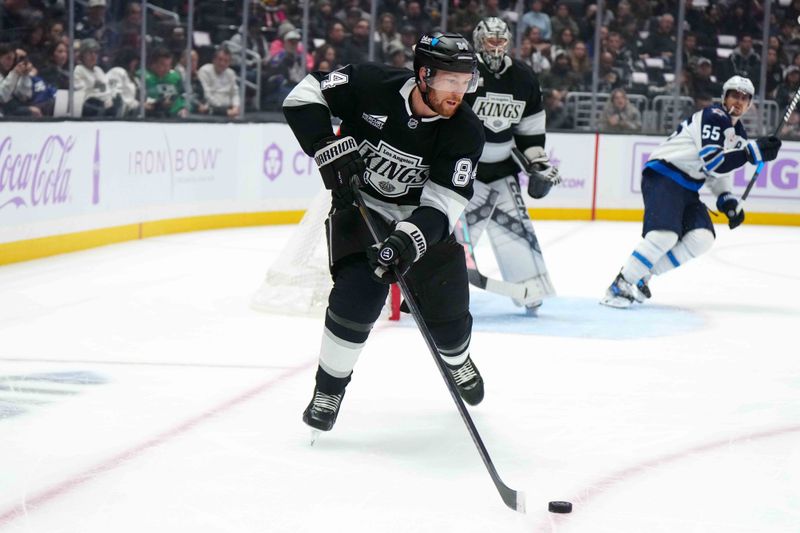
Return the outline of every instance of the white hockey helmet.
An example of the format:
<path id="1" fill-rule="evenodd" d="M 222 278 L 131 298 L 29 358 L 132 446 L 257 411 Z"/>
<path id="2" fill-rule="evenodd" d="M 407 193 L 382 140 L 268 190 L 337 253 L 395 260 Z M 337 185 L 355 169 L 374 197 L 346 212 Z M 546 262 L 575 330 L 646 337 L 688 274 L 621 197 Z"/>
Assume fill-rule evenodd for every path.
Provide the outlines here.
<path id="1" fill-rule="evenodd" d="M 504 59 L 510 48 L 511 37 L 511 33 L 506 22 L 497 17 L 487 17 L 479 22 L 476 27 L 473 34 L 473 40 L 475 51 L 480 55 L 482 60 L 492 72 L 499 72 L 502 68 L 504 63 Z"/>
<path id="2" fill-rule="evenodd" d="M 749 95 L 751 100 L 753 99 L 755 91 L 753 83 L 748 78 L 737 75 L 734 75 L 725 82 L 722 89 L 722 97 L 723 101 L 729 91 L 734 90 Z"/>

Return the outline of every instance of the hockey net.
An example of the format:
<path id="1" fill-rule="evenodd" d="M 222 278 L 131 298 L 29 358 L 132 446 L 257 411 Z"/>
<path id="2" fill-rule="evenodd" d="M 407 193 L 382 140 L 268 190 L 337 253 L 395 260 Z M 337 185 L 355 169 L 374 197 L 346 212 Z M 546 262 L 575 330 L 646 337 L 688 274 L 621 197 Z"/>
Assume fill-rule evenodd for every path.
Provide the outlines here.
<path id="1" fill-rule="evenodd" d="M 252 298 L 251 306 L 258 311 L 287 314 L 311 316 L 321 316 L 326 308 L 328 296 L 332 286 L 332 282 L 328 266 L 328 258 L 324 224 L 330 207 L 330 194 L 323 188 L 315 197 L 289 240 L 268 269 L 264 281 Z M 397 285 L 392 285 L 383 315 L 392 320 L 399 320 L 400 294 Z"/>

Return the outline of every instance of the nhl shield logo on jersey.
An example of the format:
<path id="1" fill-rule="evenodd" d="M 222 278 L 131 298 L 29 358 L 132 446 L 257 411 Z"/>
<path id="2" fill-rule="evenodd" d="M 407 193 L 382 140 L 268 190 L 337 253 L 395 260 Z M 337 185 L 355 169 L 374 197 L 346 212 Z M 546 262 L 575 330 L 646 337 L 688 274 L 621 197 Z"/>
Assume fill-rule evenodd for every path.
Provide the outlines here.
<path id="1" fill-rule="evenodd" d="M 359 148 L 367 167 L 364 176 L 365 182 L 379 191 L 385 196 L 393 197 L 402 196 L 408 193 L 410 189 L 422 187 L 428 178 L 429 172 L 429 166 L 422 163 L 422 158 L 399 150 L 381 140 L 377 147 L 365 140 Z"/>
<path id="2" fill-rule="evenodd" d="M 486 127 L 491 131 L 497 133 L 501 132 L 520 122 L 525 108 L 525 102 L 520 100 L 514 100 L 512 96 L 508 94 L 504 94 L 487 92 L 485 96 L 478 97 L 473 104 L 473 110 L 478 117 L 483 121 Z"/>

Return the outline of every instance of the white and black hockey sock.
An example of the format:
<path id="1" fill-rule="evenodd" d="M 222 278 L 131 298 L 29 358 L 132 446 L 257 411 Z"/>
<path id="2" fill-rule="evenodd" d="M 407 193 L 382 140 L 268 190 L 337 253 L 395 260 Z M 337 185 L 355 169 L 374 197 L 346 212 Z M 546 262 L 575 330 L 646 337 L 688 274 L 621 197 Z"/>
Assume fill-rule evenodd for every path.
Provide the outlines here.
<path id="1" fill-rule="evenodd" d="M 664 257 L 657 262 L 652 269 L 653 274 L 660 275 L 676 268 L 690 260 L 708 251 L 713 245 L 715 238 L 713 233 L 709 229 L 702 228 L 689 231 L 666 253 Z"/>

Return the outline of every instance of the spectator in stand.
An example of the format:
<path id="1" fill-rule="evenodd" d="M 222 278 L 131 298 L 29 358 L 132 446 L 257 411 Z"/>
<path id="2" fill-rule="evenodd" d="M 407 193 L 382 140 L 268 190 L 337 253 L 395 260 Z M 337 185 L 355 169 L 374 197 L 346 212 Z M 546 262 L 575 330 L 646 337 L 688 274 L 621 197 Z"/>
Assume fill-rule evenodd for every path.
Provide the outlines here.
<path id="1" fill-rule="evenodd" d="M 789 64 L 789 55 L 785 51 L 783 45 L 777 35 L 770 35 L 768 42 L 768 49 L 774 49 L 776 52 L 776 59 L 779 64 L 785 66 Z"/>
<path id="2" fill-rule="evenodd" d="M 658 25 L 655 31 L 650 32 L 647 38 L 643 43 L 640 55 L 641 59 L 654 58 L 660 58 L 664 60 L 666 66 L 673 66 L 674 56 L 677 48 L 676 41 L 676 37 L 674 33 L 674 19 L 671 14 L 667 13 L 662 15 L 658 19 Z"/>
<path id="3" fill-rule="evenodd" d="M 693 111 L 696 112 L 706 108 L 713 104 L 713 99 L 711 95 L 703 93 L 697 93 L 694 98 L 694 107 Z"/>
<path id="4" fill-rule="evenodd" d="M 409 0 L 406 5 L 405 15 L 401 23 L 403 25 L 409 25 L 414 26 L 418 34 L 423 34 L 428 33 L 432 30 L 433 24 L 430 17 L 427 12 L 425 12 L 421 3 L 419 0 Z"/>
<path id="5" fill-rule="evenodd" d="M 345 48 L 345 41 L 346 33 L 344 24 L 340 22 L 334 22 L 329 29 L 328 34 L 327 43 L 334 48 L 336 55 L 340 63 L 345 64 L 346 53 Z"/>
<path id="6" fill-rule="evenodd" d="M 119 38 L 121 48 L 128 48 L 138 50 L 140 49 L 141 18 L 142 16 L 141 3 L 137 2 L 131 2 L 126 5 L 124 18 L 117 24 L 115 30 Z"/>
<path id="7" fill-rule="evenodd" d="M 55 44 L 51 44 L 49 50 L 47 58 L 42 69 L 40 69 L 39 74 L 46 83 L 58 89 L 69 90 L 70 73 L 68 69 L 68 52 L 67 45 L 61 41 L 56 41 Z"/>
<path id="8" fill-rule="evenodd" d="M 635 105 L 631 104 L 624 89 L 618 88 L 612 91 L 610 97 L 605 106 L 602 116 L 601 127 L 604 131 L 629 133 L 641 131 L 641 114 Z"/>
<path id="9" fill-rule="evenodd" d="M 262 10 L 260 14 L 261 21 L 264 27 L 273 30 L 288 20 L 287 7 L 282 0 L 262 0 L 260 6 Z"/>
<path id="10" fill-rule="evenodd" d="M 0 43 L 11 43 L 15 45 L 21 42 L 28 30 L 31 20 L 31 14 L 27 0 L 4 0 L 0 5 Z"/>
<path id="11" fill-rule="evenodd" d="M 777 88 L 783 80 L 783 68 L 778 59 L 778 51 L 771 47 L 767 52 L 766 93 L 766 99 L 774 99 Z"/>
<path id="12" fill-rule="evenodd" d="M 581 38 L 589 45 L 593 45 L 594 41 L 594 35 L 597 9 L 597 5 L 593 3 L 587 6 L 584 16 L 579 20 L 580 34 Z M 613 22 L 615 15 L 607 8 L 601 19 L 601 46 L 604 46 L 604 41 L 607 36 L 609 24 Z"/>
<path id="13" fill-rule="evenodd" d="M 495 17 L 505 20 L 508 18 L 506 11 L 501 8 L 499 0 L 484 0 L 484 4 L 482 9 L 480 11 L 482 18 Z"/>
<path id="14" fill-rule="evenodd" d="M 106 0 L 88 0 L 87 8 L 87 12 L 83 19 L 75 25 L 75 36 L 76 40 L 81 40 L 89 38 L 93 39 L 99 44 L 104 55 L 98 58 L 100 65 L 107 65 L 110 60 L 109 53 L 115 50 L 119 43 L 118 34 L 106 23 Z"/>
<path id="15" fill-rule="evenodd" d="M 611 31 L 608 35 L 605 50 L 611 53 L 614 58 L 614 67 L 618 72 L 619 76 L 624 80 L 629 80 L 631 74 L 634 70 L 634 52 L 628 47 L 619 33 Z"/>
<path id="16" fill-rule="evenodd" d="M 348 64 L 358 64 L 367 62 L 369 59 L 369 50 L 370 38 L 369 21 L 365 19 L 361 19 L 353 26 L 351 35 L 345 39 L 343 63 Z"/>
<path id="17" fill-rule="evenodd" d="M 697 28 L 692 28 L 692 30 L 698 37 L 699 45 L 704 48 L 711 49 L 716 49 L 718 42 L 718 37 L 722 26 L 721 15 L 718 5 L 711 2 L 705 9 L 702 19 Z"/>
<path id="18" fill-rule="evenodd" d="M 18 50 L 6 43 L 0 43 L 0 116 L 25 116 L 42 117 L 42 112 L 38 107 L 26 104 L 33 98 L 33 81 L 31 75 L 34 69 L 24 50 Z"/>
<path id="19" fill-rule="evenodd" d="M 369 20 L 369 14 L 365 15 L 364 11 L 358 8 L 352 8 L 348 10 L 347 15 L 344 21 L 345 27 L 351 31 L 357 23 L 361 20 Z"/>
<path id="20" fill-rule="evenodd" d="M 380 54 L 379 60 L 389 63 L 390 48 L 396 49 L 398 45 L 402 50 L 403 46 L 396 28 L 396 22 L 394 16 L 389 13 L 383 13 L 379 20 L 379 29 L 375 32 L 374 39 Z"/>
<path id="21" fill-rule="evenodd" d="M 625 0 L 621 0 L 617 5 L 617 7 L 614 18 L 609 24 L 609 31 L 614 31 L 621 34 L 625 40 L 629 42 L 633 39 L 637 38 L 636 32 L 638 28 L 638 22 L 631 11 L 631 6 L 629 2 Z"/>
<path id="22" fill-rule="evenodd" d="M 309 30 L 311 39 L 325 39 L 327 35 L 328 29 L 334 22 L 338 21 L 333 12 L 333 8 L 331 0 L 318 0 L 316 7 L 311 17 Z"/>
<path id="23" fill-rule="evenodd" d="M 600 53 L 600 58 L 598 92 L 610 93 L 615 89 L 621 87 L 623 80 L 620 79 L 620 73 L 614 66 L 614 56 L 608 51 Z M 591 87 L 592 81 L 590 72 L 588 78 L 584 80 L 585 87 Z"/>
<path id="24" fill-rule="evenodd" d="M 343 3 L 343 7 L 335 14 L 336 18 L 344 23 L 349 16 L 355 16 L 357 19 L 369 17 L 369 13 L 362 10 L 360 6 L 360 0 L 345 0 Z M 357 10 L 357 13 L 350 13 L 354 10 Z"/>
<path id="25" fill-rule="evenodd" d="M 751 79 L 757 93 L 759 88 L 760 63 L 760 59 L 753 49 L 753 38 L 749 35 L 742 35 L 739 40 L 739 44 L 733 51 L 724 63 L 722 71 L 726 78 L 737 75 Z"/>
<path id="26" fill-rule="evenodd" d="M 543 92 L 543 101 L 546 118 L 546 127 L 547 131 L 560 129 L 567 130 L 571 130 L 574 126 L 573 119 L 567 111 L 564 101 L 565 96 L 561 92 L 545 89 Z"/>
<path id="27" fill-rule="evenodd" d="M 260 20 L 250 16 L 248 19 L 248 25 L 245 38 L 241 26 L 238 33 L 231 38 L 228 44 L 228 47 L 232 55 L 232 64 L 239 68 L 240 58 L 240 52 L 243 41 L 248 50 L 259 55 L 262 69 L 265 69 L 269 63 L 270 57 L 270 45 L 262 33 Z M 247 73 L 249 81 L 255 81 L 257 64 L 259 60 L 253 57 L 246 56 L 245 62 L 247 69 Z"/>
<path id="28" fill-rule="evenodd" d="M 291 31 L 300 32 L 291 22 L 287 21 L 280 25 L 278 32 L 278 38 L 272 41 L 269 48 L 269 56 L 274 57 L 284 50 L 285 36 Z M 310 72 L 313 68 L 313 56 L 310 54 L 305 54 L 306 62 L 306 67 Z M 299 43 L 298 48 L 298 53 L 302 53 L 304 50 L 302 43 Z"/>
<path id="29" fill-rule="evenodd" d="M 580 81 L 575 73 L 571 69 L 569 58 L 566 53 L 561 52 L 555 55 L 552 65 L 550 70 L 541 74 L 540 79 L 542 88 L 547 88 L 559 92 L 562 97 L 565 97 L 567 92 L 574 91 L 578 89 L 580 85 Z"/>
<path id="30" fill-rule="evenodd" d="M 138 75 L 140 63 L 140 56 L 138 52 L 132 49 L 122 49 L 116 55 L 114 61 L 114 66 L 106 74 L 110 88 L 114 92 L 119 95 L 122 103 L 120 114 L 121 117 L 132 117 L 137 115 L 140 107 L 139 92 L 139 79 Z"/>
<path id="31" fill-rule="evenodd" d="M 741 2 L 737 2 L 730 7 L 727 15 L 723 19 L 722 28 L 724 28 L 726 34 L 737 35 L 761 35 L 754 16 L 755 14 Z M 763 14 L 759 14 L 759 20 L 763 20 Z"/>
<path id="32" fill-rule="evenodd" d="M 685 32 L 684 39 L 683 54 L 682 59 L 683 65 L 693 71 L 695 70 L 698 60 L 703 56 L 699 53 L 697 43 L 697 36 L 691 32 Z"/>
<path id="33" fill-rule="evenodd" d="M 573 39 L 577 38 L 580 30 L 577 22 L 571 17 L 569 6 L 566 2 L 560 2 L 556 8 L 556 14 L 550 18 L 552 34 L 556 37 L 556 44 L 562 45 L 558 41 L 564 29 L 568 29 L 571 31 Z"/>
<path id="34" fill-rule="evenodd" d="M 82 117 L 96 117 L 100 116 L 115 117 L 120 115 L 122 107 L 122 101 L 111 89 L 106 74 L 98 64 L 98 60 L 100 52 L 100 44 L 92 38 L 83 38 L 81 42 L 78 56 L 79 64 L 74 67 L 74 90 L 83 91 L 85 95 Z"/>
<path id="35" fill-rule="evenodd" d="M 299 49 L 300 32 L 293 29 L 284 36 L 284 49 L 277 55 L 272 58 L 267 69 L 268 82 L 266 87 L 264 107 L 268 109 L 279 109 L 284 99 L 291 91 L 306 75 L 303 66 L 303 57 Z"/>
<path id="36" fill-rule="evenodd" d="M 534 26 L 530 28 L 525 36 L 529 39 L 533 48 L 538 52 L 548 59 L 555 56 L 551 52 L 552 45 L 542 38 L 541 30 L 538 27 Z"/>
<path id="37" fill-rule="evenodd" d="M 67 39 L 65 32 L 64 23 L 59 20 L 50 21 L 47 32 L 47 36 L 46 41 L 50 44 L 62 41 L 66 41 Z"/>
<path id="38" fill-rule="evenodd" d="M 480 11 L 480 2 L 477 0 L 467 0 L 461 9 L 457 9 L 452 17 L 452 22 L 449 26 L 456 32 L 466 36 L 471 36 L 474 29 L 482 19 Z"/>
<path id="39" fill-rule="evenodd" d="M 554 32 L 555 38 L 553 42 L 552 51 L 551 53 L 554 54 L 559 51 L 569 53 L 575 43 L 575 35 L 570 27 L 564 27 L 558 32 Z"/>
<path id="40" fill-rule="evenodd" d="M 387 58 L 386 63 L 397 68 L 405 68 L 413 70 L 413 61 L 409 61 L 405 54 L 405 48 L 402 44 L 395 42 L 390 43 L 386 56 Z"/>
<path id="41" fill-rule="evenodd" d="M 584 80 L 592 71 L 593 66 L 587 52 L 587 45 L 582 41 L 577 41 L 569 54 L 571 68 L 581 80 Z"/>
<path id="42" fill-rule="evenodd" d="M 407 61 L 411 61 L 413 65 L 414 53 L 414 47 L 419 36 L 417 35 L 416 30 L 413 26 L 408 25 L 401 28 L 400 35 Z"/>
<path id="43" fill-rule="evenodd" d="M 548 41 L 552 38 L 552 30 L 550 17 L 543 11 L 543 4 L 542 0 L 533 0 L 530 11 L 526 12 L 522 17 L 519 27 L 519 29 L 523 34 L 527 34 L 530 28 L 536 27 L 540 30 L 542 39 Z"/>
<path id="44" fill-rule="evenodd" d="M 328 44 L 325 44 L 315 50 L 314 57 L 314 70 L 321 70 L 320 66 L 323 62 L 327 64 L 327 71 L 338 69 L 343 66 L 340 61 L 338 61 L 335 48 Z"/>
<path id="45" fill-rule="evenodd" d="M 172 55 L 167 48 L 157 47 L 152 53 L 148 63 L 148 67 L 145 73 L 146 94 L 145 111 L 147 117 L 164 118 L 178 117 L 185 118 L 188 114 L 184 97 L 183 83 L 179 74 L 172 68 Z"/>
<path id="46" fill-rule="evenodd" d="M 199 56 L 196 50 L 192 49 L 190 53 L 191 61 L 191 66 L 188 74 L 191 87 L 191 93 L 184 92 L 184 98 L 189 113 L 205 114 L 209 113 L 210 108 L 206 100 L 205 92 L 204 88 L 198 76 Z M 187 79 L 186 56 L 185 51 L 180 57 L 175 69 L 181 77 L 182 83 Z M 184 82 L 184 91 L 186 87 Z"/>
<path id="47" fill-rule="evenodd" d="M 691 81 L 693 94 L 700 94 L 721 95 L 722 87 L 716 80 L 712 73 L 713 68 L 711 60 L 702 56 L 698 61 L 694 70 Z"/>
<path id="48" fill-rule="evenodd" d="M 402 8 L 403 4 L 403 0 L 379 0 L 378 5 L 378 13 L 390 13 L 394 16 L 397 21 L 401 20 L 404 15 L 404 12 Z"/>
<path id="49" fill-rule="evenodd" d="M 48 46 L 46 40 L 47 32 L 46 34 L 47 27 L 45 21 L 41 19 L 35 19 L 31 24 L 28 31 L 22 40 L 21 47 L 27 51 L 29 58 L 33 65 L 44 65 L 47 59 L 48 51 Z"/>
<path id="50" fill-rule="evenodd" d="M 780 33 L 776 36 L 781 44 L 783 52 L 789 57 L 792 57 L 800 51 L 800 41 L 795 30 L 795 19 L 781 21 L 780 27 Z"/>
<path id="51" fill-rule="evenodd" d="M 544 56 L 539 50 L 535 48 L 528 37 L 523 37 L 520 46 L 520 60 L 529 66 L 538 74 L 545 72 L 550 70 L 551 66 L 549 59 Z M 534 29 L 538 32 L 538 28 Z"/>
<path id="52" fill-rule="evenodd" d="M 784 76 L 784 83 L 778 86 L 775 97 L 775 99 L 780 109 L 785 109 L 800 86 L 800 67 L 793 65 L 786 68 Z"/>
<path id="53" fill-rule="evenodd" d="M 229 51 L 223 47 L 216 50 L 212 62 L 204 65 L 198 70 L 198 78 L 202 86 L 210 114 L 232 118 L 238 117 L 240 110 L 240 95 L 235 73 L 230 67 L 231 61 L 231 56 Z"/>
<path id="54" fill-rule="evenodd" d="M 172 52 L 174 62 L 179 62 L 181 57 L 185 56 L 187 44 L 186 32 L 182 26 L 176 26 L 170 29 L 169 36 L 164 44 L 164 46 Z"/>

